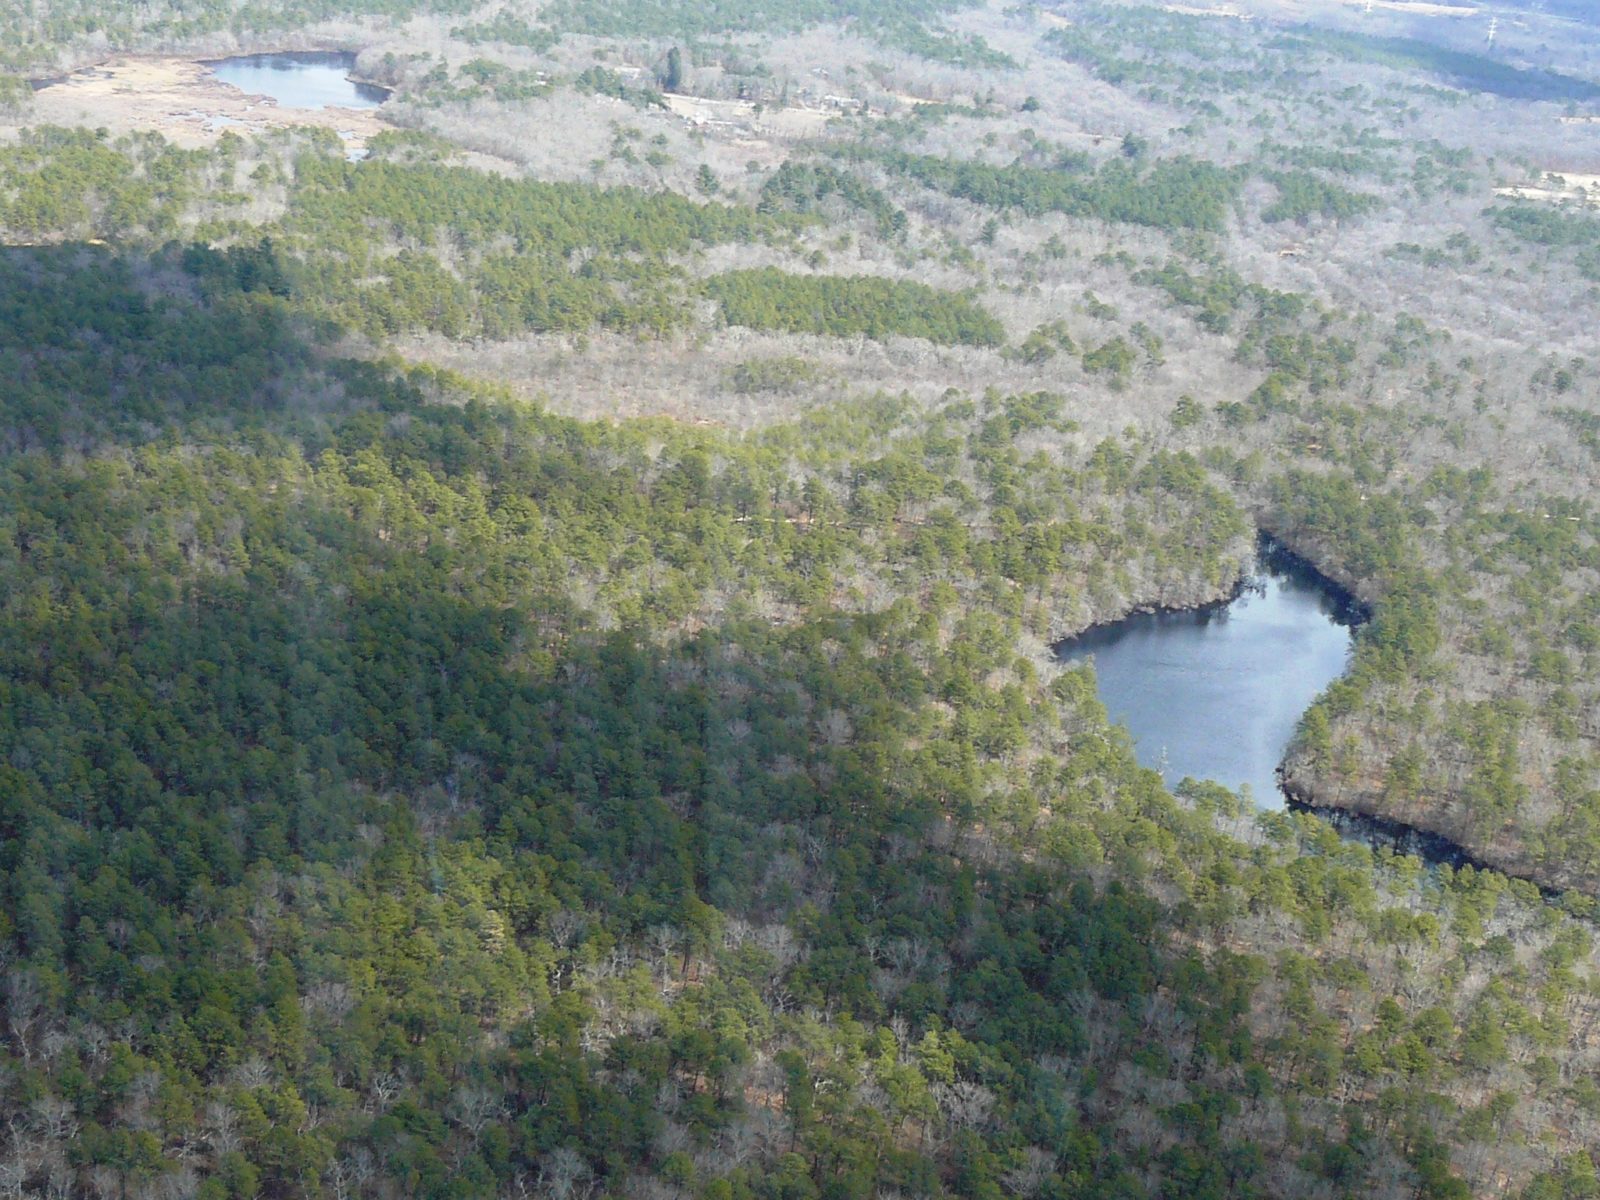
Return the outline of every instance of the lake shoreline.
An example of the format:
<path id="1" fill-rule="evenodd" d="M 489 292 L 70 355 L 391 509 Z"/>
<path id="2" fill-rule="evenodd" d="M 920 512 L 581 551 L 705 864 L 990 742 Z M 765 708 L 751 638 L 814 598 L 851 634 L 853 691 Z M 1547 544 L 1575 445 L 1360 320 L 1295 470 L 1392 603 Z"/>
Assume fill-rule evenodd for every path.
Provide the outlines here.
<path id="1" fill-rule="evenodd" d="M 1045 640 L 1053 653 L 1058 655 L 1062 649 L 1075 641 L 1099 633 L 1133 618 L 1211 612 L 1235 602 L 1247 587 L 1251 576 L 1249 570 L 1241 570 L 1225 584 L 1191 584 L 1172 589 L 1175 595 L 1163 588 L 1163 599 L 1138 601 L 1105 616 L 1092 615 L 1086 622 L 1054 626 Z"/>
<path id="2" fill-rule="evenodd" d="M 1353 630 L 1371 621 L 1373 613 L 1372 606 L 1362 598 L 1356 589 L 1327 571 L 1312 557 L 1297 548 L 1284 536 L 1273 530 L 1261 527 L 1258 536 L 1258 556 L 1275 562 L 1289 573 L 1308 579 L 1335 601 L 1339 610 L 1338 619 Z"/>
<path id="3" fill-rule="evenodd" d="M 1319 801 L 1311 791 L 1293 780 L 1280 767 L 1278 788 L 1286 801 L 1286 811 L 1316 816 L 1330 825 L 1344 838 L 1370 846 L 1416 857 L 1433 867 L 1448 866 L 1456 871 L 1468 866 L 1474 870 L 1504 873 L 1495 867 L 1478 859 L 1459 843 L 1433 831 L 1380 815 Z"/>
<path id="4" fill-rule="evenodd" d="M 1302 713 L 1331 681 L 1348 670 L 1352 631 L 1370 616 L 1366 606 L 1267 530 L 1257 530 L 1250 542 L 1240 544 L 1236 568 L 1214 585 L 1192 578 L 1160 591 L 1160 602 L 1128 606 L 1114 618 L 1052 643 L 1058 661 L 1095 660 L 1101 699 L 1112 717 L 1130 729 L 1146 767 L 1159 761 L 1170 782 L 1183 775 L 1215 780 L 1231 788 L 1248 786 L 1262 809 L 1284 808 L 1275 777 Z"/>
<path id="5" fill-rule="evenodd" d="M 1320 568 L 1318 564 L 1273 530 L 1258 527 L 1255 555 L 1227 584 L 1196 587 L 1191 595 L 1181 595 L 1175 599 L 1136 603 L 1102 619 L 1096 619 L 1068 632 L 1052 631 L 1047 642 L 1055 655 L 1078 640 L 1101 634 L 1133 618 L 1215 613 L 1238 601 L 1264 567 L 1309 581 L 1336 602 L 1339 622 L 1355 629 L 1371 620 L 1372 608 L 1352 587 Z"/>
<path id="6" fill-rule="evenodd" d="M 359 51 L 318 49 L 298 50 L 276 50 L 240 52 L 212 58 L 196 58 L 196 62 L 217 76 L 217 68 L 233 63 L 246 63 L 270 60 L 294 60 L 310 65 L 323 65 L 343 69 L 345 79 L 355 88 L 383 94 L 374 101 L 378 107 L 395 97 L 395 89 L 357 74 Z"/>
<path id="7" fill-rule="evenodd" d="M 1277 767 L 1278 792 L 1284 797 L 1286 811 L 1316 816 L 1331 825 L 1342 837 L 1372 847 L 1417 857 L 1432 868 L 1447 866 L 1454 870 L 1489 871 L 1533 885 L 1547 902 L 1558 902 L 1564 892 L 1524 872 L 1480 856 L 1462 843 L 1438 830 L 1382 813 L 1319 798 L 1311 786 L 1294 775 L 1292 744 Z M 1299 551 L 1274 532 L 1262 530 L 1263 538 L 1272 540 L 1286 560 L 1314 580 L 1356 617 L 1354 628 L 1372 619 L 1373 605 L 1362 598 L 1353 582 L 1347 583 L 1323 570 L 1315 559 Z"/>
<path id="8" fill-rule="evenodd" d="M 1255 559 L 1226 588 L 1193 603 L 1147 604 L 1132 607 L 1113 619 L 1091 625 L 1051 644 L 1058 658 L 1088 648 L 1125 630 L 1167 617 L 1192 620 L 1216 616 L 1234 604 L 1266 575 L 1313 590 L 1328 603 L 1327 619 L 1354 632 L 1373 618 L 1373 605 L 1359 594 L 1355 586 L 1325 571 L 1316 560 L 1270 528 L 1258 528 Z M 1516 878 L 1528 878 L 1488 863 L 1445 834 L 1384 815 L 1326 801 L 1295 773 L 1292 740 L 1274 765 L 1272 791 L 1282 798 L 1282 811 L 1313 815 L 1327 822 L 1342 838 L 1374 848 L 1415 856 L 1432 867 L 1495 871 Z M 1557 898 L 1558 892 L 1541 886 L 1547 900 Z M 1261 811 L 1274 811 L 1258 801 Z"/>
<path id="9" fill-rule="evenodd" d="M 1440 829 L 1349 803 L 1326 800 L 1297 771 L 1305 764 L 1297 763 L 1292 743 L 1277 768 L 1278 790 L 1284 798 L 1287 810 L 1315 815 L 1329 822 L 1342 836 L 1370 845 L 1417 856 L 1433 867 L 1446 866 L 1492 872 L 1534 885 L 1547 901 L 1556 901 L 1566 890 L 1539 878 L 1523 867 L 1479 853 Z M 1315 558 L 1301 551 L 1274 532 L 1263 530 L 1263 536 L 1271 539 L 1282 549 L 1282 553 L 1359 616 L 1358 625 L 1372 618 L 1373 604 L 1361 596 L 1356 580 L 1345 580 L 1323 569 Z"/>
<path id="10" fill-rule="evenodd" d="M 317 128 L 331 131 L 353 152 L 363 149 L 372 138 L 395 127 L 387 118 L 387 105 L 375 100 L 369 106 L 298 108 L 241 89 L 217 77 L 215 63 L 241 58 L 259 58 L 259 53 L 198 56 L 119 54 L 102 57 L 94 64 L 29 82 L 33 87 L 33 112 L 27 124 L 105 128 L 118 135 L 154 132 L 181 148 L 209 147 L 230 131 L 251 135 L 287 128 Z M 355 63 L 350 51 L 310 49 L 282 52 L 288 54 L 335 54 L 341 63 Z M 353 71 L 347 76 L 351 87 L 384 88 L 357 78 Z"/>

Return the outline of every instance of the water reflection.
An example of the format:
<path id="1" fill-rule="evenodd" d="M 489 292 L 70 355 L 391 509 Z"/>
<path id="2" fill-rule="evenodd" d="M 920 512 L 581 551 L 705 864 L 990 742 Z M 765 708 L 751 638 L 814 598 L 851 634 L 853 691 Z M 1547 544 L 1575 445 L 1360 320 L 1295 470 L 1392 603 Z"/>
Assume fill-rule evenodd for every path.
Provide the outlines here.
<path id="1" fill-rule="evenodd" d="M 249 94 L 270 96 L 282 107 L 305 109 L 327 108 L 368 109 L 377 107 L 389 99 L 387 89 L 349 79 L 349 73 L 354 69 L 355 55 L 346 53 L 306 53 L 296 52 L 242 56 L 209 63 L 217 78 Z"/>
<path id="2" fill-rule="evenodd" d="M 1334 590 L 1280 552 L 1267 547 L 1249 583 L 1232 603 L 1178 613 L 1142 614 L 1091 631 L 1057 648 L 1063 661 L 1094 660 L 1101 698 L 1113 719 L 1130 729 L 1140 763 L 1162 771 L 1170 785 L 1187 776 L 1215 781 L 1235 789 L 1247 784 L 1260 807 L 1283 807 L 1274 774 L 1302 713 L 1322 690 L 1347 668 L 1356 613 Z"/>

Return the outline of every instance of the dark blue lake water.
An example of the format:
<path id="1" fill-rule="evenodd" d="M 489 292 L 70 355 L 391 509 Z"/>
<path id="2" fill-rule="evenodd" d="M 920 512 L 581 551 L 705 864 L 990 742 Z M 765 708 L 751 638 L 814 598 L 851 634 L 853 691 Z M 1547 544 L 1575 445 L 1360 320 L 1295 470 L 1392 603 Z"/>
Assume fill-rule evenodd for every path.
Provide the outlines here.
<path id="1" fill-rule="evenodd" d="M 366 109 L 380 106 L 390 96 L 386 89 L 353 81 L 348 77 L 355 64 L 355 55 L 346 53 L 295 53 L 262 54 L 232 58 L 209 63 L 217 78 L 247 93 L 271 96 L 282 107 L 317 109 L 332 107 Z"/>
<path id="2" fill-rule="evenodd" d="M 1257 806 L 1283 808 L 1275 773 L 1300 717 L 1316 696 L 1348 666 L 1355 615 L 1346 601 L 1316 577 L 1276 552 L 1262 555 L 1250 586 L 1232 603 L 1201 610 L 1167 614 L 1141 614 L 1090 631 L 1057 647 L 1063 661 L 1094 660 L 1100 696 L 1112 719 L 1131 731 L 1140 763 L 1161 770 L 1170 785 L 1187 776 L 1214 781 L 1236 790 L 1247 784 Z"/>

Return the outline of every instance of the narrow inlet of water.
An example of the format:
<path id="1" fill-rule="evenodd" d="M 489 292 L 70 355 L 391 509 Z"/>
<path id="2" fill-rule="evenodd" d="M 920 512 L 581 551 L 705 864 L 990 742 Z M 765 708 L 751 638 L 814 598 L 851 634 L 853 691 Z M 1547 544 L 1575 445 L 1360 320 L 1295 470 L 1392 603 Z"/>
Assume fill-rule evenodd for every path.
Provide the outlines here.
<path id="1" fill-rule="evenodd" d="M 1259 808 L 1283 809 L 1276 773 L 1302 714 L 1321 691 L 1347 668 L 1359 611 L 1343 594 L 1300 562 L 1264 538 L 1255 566 L 1235 600 L 1194 610 L 1139 614 L 1090 630 L 1056 648 L 1063 662 L 1093 660 L 1101 699 L 1112 719 L 1130 730 L 1139 762 L 1162 773 L 1170 786 L 1186 777 L 1217 782 L 1235 791 L 1247 787 Z"/>

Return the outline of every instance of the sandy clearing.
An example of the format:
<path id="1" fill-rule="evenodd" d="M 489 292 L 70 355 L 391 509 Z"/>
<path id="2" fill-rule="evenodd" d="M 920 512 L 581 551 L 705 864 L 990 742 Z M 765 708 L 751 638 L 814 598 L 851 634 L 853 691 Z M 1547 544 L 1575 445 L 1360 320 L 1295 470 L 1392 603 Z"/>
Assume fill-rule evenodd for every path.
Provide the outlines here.
<path id="1" fill-rule="evenodd" d="M 942 103 L 941 101 L 924 97 L 920 97 L 905 91 L 889 91 L 884 94 L 892 99 L 910 106 L 915 107 Z"/>
<path id="2" fill-rule="evenodd" d="M 373 135 L 393 127 L 371 110 L 332 108 L 317 110 L 281 108 L 269 97 L 249 95 L 218 79 L 209 67 L 191 60 L 171 57 L 118 56 L 78 71 L 35 92 L 30 123 L 104 127 L 115 133 L 154 130 L 180 146 L 211 145 L 228 129 L 244 135 L 284 127 L 322 127 L 336 132 L 351 150 L 360 150 Z"/>
<path id="3" fill-rule="evenodd" d="M 1248 15 L 1228 5 L 1213 7 L 1205 7 L 1177 4 L 1163 5 L 1163 10 L 1182 15 L 1206 17 L 1221 17 L 1245 20 L 1251 19 Z"/>
<path id="4" fill-rule="evenodd" d="M 787 143 L 818 136 L 842 110 L 763 106 L 758 114 L 754 102 L 738 100 L 720 100 L 669 93 L 665 98 L 668 109 L 697 130 L 719 138 L 745 155 L 747 160 L 769 166 L 778 164 L 787 157 Z"/>
<path id="5" fill-rule="evenodd" d="M 1544 173 L 1538 184 L 1515 184 L 1496 187 L 1493 194 L 1501 197 L 1550 203 L 1577 203 L 1600 207 L 1600 175 L 1550 171 Z"/>
<path id="6" fill-rule="evenodd" d="M 1573 193 L 1544 188 L 1521 186 L 1523 187 L 1498 187 L 1494 189 L 1493 194 L 1500 197 L 1550 203 L 1559 203 L 1575 201 L 1581 199 Z"/>
<path id="7" fill-rule="evenodd" d="M 754 103 L 741 100 L 720 100 L 674 94 L 665 97 L 668 108 L 694 126 L 715 130 L 720 128 L 732 133 L 768 133 L 783 137 L 809 137 L 820 133 L 834 116 L 839 116 L 838 111 L 795 107 L 780 108 L 764 106 L 758 114 Z"/>
<path id="8" fill-rule="evenodd" d="M 1371 0 L 1371 7 L 1379 9 L 1416 15 L 1451 17 L 1465 17 L 1477 15 L 1480 10 L 1476 7 L 1427 2 L 1427 0 Z M 1367 7 L 1368 0 L 1344 0 L 1347 6 Z"/>

